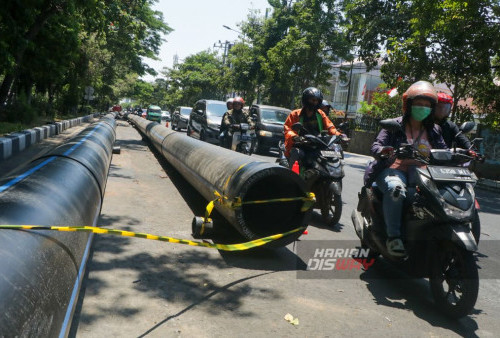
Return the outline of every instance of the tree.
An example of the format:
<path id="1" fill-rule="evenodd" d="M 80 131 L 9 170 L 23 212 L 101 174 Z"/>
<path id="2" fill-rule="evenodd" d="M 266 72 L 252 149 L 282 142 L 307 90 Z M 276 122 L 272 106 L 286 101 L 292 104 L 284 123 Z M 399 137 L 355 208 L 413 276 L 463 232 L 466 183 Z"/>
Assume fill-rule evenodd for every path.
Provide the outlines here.
<path id="1" fill-rule="evenodd" d="M 336 0 L 302 0 L 294 1 L 268 0 L 273 9 L 271 17 L 266 19 L 259 17 L 258 12 L 251 12 L 246 20 L 240 26 L 246 38 L 247 47 L 239 46 L 234 50 L 232 62 L 235 66 L 233 70 L 234 77 L 238 77 L 242 81 L 248 80 L 245 84 L 234 85 L 245 92 L 253 95 L 257 92 L 261 93 L 267 103 L 289 107 L 294 107 L 302 90 L 309 86 L 326 86 L 327 81 L 330 77 L 330 62 L 340 57 L 346 57 L 349 53 L 349 47 L 342 30 L 342 14 Z"/>
<path id="2" fill-rule="evenodd" d="M 176 68 L 170 69 L 166 69 L 163 73 L 168 80 L 169 87 L 167 91 L 167 95 L 166 104 L 170 107 L 181 106 L 192 106 L 198 99 L 222 99 L 228 89 L 224 87 L 223 76 L 224 67 L 221 61 L 214 52 L 203 51 L 202 52 L 189 56 Z"/>
<path id="3" fill-rule="evenodd" d="M 47 100 L 48 111 L 53 105 L 66 112 L 76 111 L 78 104 L 83 104 L 83 91 L 85 86 L 92 85 L 97 91 L 99 103 L 103 108 L 118 98 L 119 91 L 115 86 L 116 82 L 132 74 L 143 75 L 147 73 L 154 74 L 154 70 L 150 68 L 142 61 L 144 57 L 155 58 L 162 42 L 162 34 L 168 34 L 171 30 L 163 21 L 162 13 L 151 9 L 156 0 L 132 1 L 117 0 L 101 1 L 67 0 L 4 0 L 0 9 L 0 121 L 6 117 L 5 111 L 22 95 L 29 103 L 33 94 L 37 95 L 37 101 Z"/>
<path id="4" fill-rule="evenodd" d="M 459 108 L 458 101 L 478 95 L 474 88 L 485 78 L 491 79 L 491 59 L 500 53 L 500 26 L 497 19 L 500 12 L 498 1 L 486 0 L 474 0 L 470 1 L 446 0 L 439 1 L 429 0 L 410 1 L 362 0 L 345 0 L 346 15 L 349 22 L 348 29 L 351 40 L 360 47 L 360 53 L 370 67 L 382 57 L 386 57 L 382 70 L 383 80 L 390 85 L 395 85 L 399 77 L 406 86 L 418 80 L 428 80 L 446 84 L 452 93 L 455 102 L 452 117 L 456 114 Z"/>

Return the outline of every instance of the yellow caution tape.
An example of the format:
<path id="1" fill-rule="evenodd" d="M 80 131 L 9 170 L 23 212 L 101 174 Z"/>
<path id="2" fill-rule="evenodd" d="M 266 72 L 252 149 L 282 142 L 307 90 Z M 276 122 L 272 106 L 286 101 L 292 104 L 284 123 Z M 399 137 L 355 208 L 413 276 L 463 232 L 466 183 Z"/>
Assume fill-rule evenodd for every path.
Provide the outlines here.
<path id="1" fill-rule="evenodd" d="M 90 232 L 98 234 L 106 234 L 140 238 L 186 245 L 210 248 L 226 251 L 241 251 L 259 247 L 297 232 L 304 230 L 306 228 L 302 227 L 281 234 L 277 234 L 244 243 L 234 244 L 215 244 L 204 242 L 194 241 L 163 236 L 112 229 L 88 226 L 47 226 L 25 225 L 0 225 L 0 229 L 6 229 L 41 230 L 51 230 L 65 232 Z"/>
<path id="2" fill-rule="evenodd" d="M 221 205 L 229 208 L 234 209 L 241 207 L 243 205 L 255 204 L 276 203 L 281 202 L 304 201 L 304 203 L 301 209 L 301 212 L 304 212 L 308 210 L 313 207 L 316 201 L 314 193 L 307 193 L 307 196 L 303 197 L 279 198 L 263 200 L 253 201 L 248 201 L 242 202 L 240 197 L 235 198 L 233 201 L 229 201 L 229 199 L 224 193 L 230 181 L 235 174 L 247 165 L 253 162 L 249 162 L 240 166 L 235 172 L 228 177 L 224 185 L 222 194 L 217 191 L 214 191 L 215 199 L 209 202 L 206 208 L 205 213 L 204 221 L 199 234 L 203 235 L 205 228 L 205 224 L 212 221 L 210 216 L 215 206 L 216 202 Z"/>

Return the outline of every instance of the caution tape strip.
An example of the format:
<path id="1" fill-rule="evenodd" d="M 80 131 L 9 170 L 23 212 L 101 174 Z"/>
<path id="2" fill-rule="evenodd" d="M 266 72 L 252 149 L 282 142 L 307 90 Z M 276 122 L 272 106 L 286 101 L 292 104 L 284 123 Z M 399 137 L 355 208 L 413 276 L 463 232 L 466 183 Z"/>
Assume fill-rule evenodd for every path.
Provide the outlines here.
<path id="1" fill-rule="evenodd" d="M 200 231 L 200 235 L 203 235 L 205 231 L 205 224 L 213 221 L 210 216 L 215 206 L 215 203 L 233 209 L 241 208 L 244 205 L 256 204 L 277 203 L 282 202 L 303 201 L 304 203 L 301 209 L 301 212 L 305 212 L 315 205 L 316 199 L 314 193 L 310 192 L 304 197 L 278 198 L 272 199 L 242 202 L 241 198 L 237 197 L 232 201 L 224 194 L 232 178 L 243 168 L 247 165 L 255 162 L 248 162 L 238 167 L 233 174 L 229 175 L 223 187 L 223 192 L 214 191 L 214 195 L 215 199 L 209 202 L 206 208 L 205 213 Z"/>
<path id="2" fill-rule="evenodd" d="M 170 237 L 127 231 L 88 226 L 48 226 L 26 225 L 0 225 L 0 229 L 23 230 L 49 230 L 65 232 L 91 232 L 97 234 L 107 234 L 128 237 L 132 237 L 187 245 L 201 247 L 211 248 L 226 251 L 241 251 L 259 247 L 297 232 L 303 231 L 306 228 L 302 227 L 281 234 L 277 234 L 244 243 L 234 244 L 215 244 L 204 242 L 181 239 Z"/>

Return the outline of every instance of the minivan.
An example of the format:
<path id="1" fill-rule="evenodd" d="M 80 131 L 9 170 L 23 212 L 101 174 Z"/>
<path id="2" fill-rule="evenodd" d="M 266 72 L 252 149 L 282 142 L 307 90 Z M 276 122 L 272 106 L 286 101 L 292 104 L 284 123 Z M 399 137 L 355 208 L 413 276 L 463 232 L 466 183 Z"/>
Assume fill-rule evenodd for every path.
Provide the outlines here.
<path id="1" fill-rule="evenodd" d="M 222 118 L 227 109 L 226 103 L 222 101 L 210 100 L 198 100 L 194 106 L 190 115 L 187 131 L 188 136 L 204 141 L 215 144 L 219 144 L 219 135 Z"/>
<path id="2" fill-rule="evenodd" d="M 172 129 L 175 130 L 179 130 L 187 128 L 188 124 L 189 116 L 191 112 L 192 108 L 191 107 L 179 106 L 181 107 L 177 107 L 171 117 L 171 121 Z"/>
<path id="3" fill-rule="evenodd" d="M 291 111 L 285 108 L 265 105 L 255 104 L 250 107 L 250 114 L 256 123 L 256 133 L 257 137 L 255 145 L 255 152 L 263 153 L 267 152 L 272 148 L 278 149 L 280 139 L 284 142 L 284 124 Z"/>
<path id="4" fill-rule="evenodd" d="M 161 123 L 161 118 L 162 112 L 160 107 L 155 105 L 151 105 L 147 108 L 146 115 L 146 119 L 151 121 L 155 121 L 156 122 Z"/>

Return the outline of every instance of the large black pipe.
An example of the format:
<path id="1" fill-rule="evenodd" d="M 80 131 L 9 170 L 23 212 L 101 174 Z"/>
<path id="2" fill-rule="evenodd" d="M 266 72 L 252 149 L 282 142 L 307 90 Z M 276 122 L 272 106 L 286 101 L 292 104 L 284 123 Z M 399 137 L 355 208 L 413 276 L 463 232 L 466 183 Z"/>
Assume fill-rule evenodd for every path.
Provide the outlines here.
<path id="1" fill-rule="evenodd" d="M 84 233 L 30 231 L 0 229 L 0 336 L 65 336 L 68 332 L 89 251 L 92 235 Z M 48 155 L 34 161 L 26 167 L 9 177 L 0 181 L 0 225 L 51 225 L 70 226 L 95 225 L 100 212 L 115 139 L 115 124 L 114 116 L 109 114 L 83 131 L 68 143 L 58 147 Z"/>
<path id="2" fill-rule="evenodd" d="M 231 200 L 238 197 L 244 202 L 279 198 L 302 197 L 306 196 L 306 188 L 303 181 L 299 176 L 287 169 L 271 163 L 258 161 L 250 156 L 245 155 L 203 142 L 173 131 L 158 124 L 130 114 L 128 118 L 141 132 L 147 136 L 155 147 L 184 177 L 197 190 L 208 200 L 214 200 L 214 190 L 223 193 Z M 246 239 L 251 240 L 275 234 L 289 231 L 304 225 L 306 213 L 301 210 L 303 201 L 288 202 L 245 205 L 240 208 L 233 209 L 216 203 L 215 207 Z M 302 233 L 295 233 L 273 245 L 286 245 L 299 237 Z"/>

